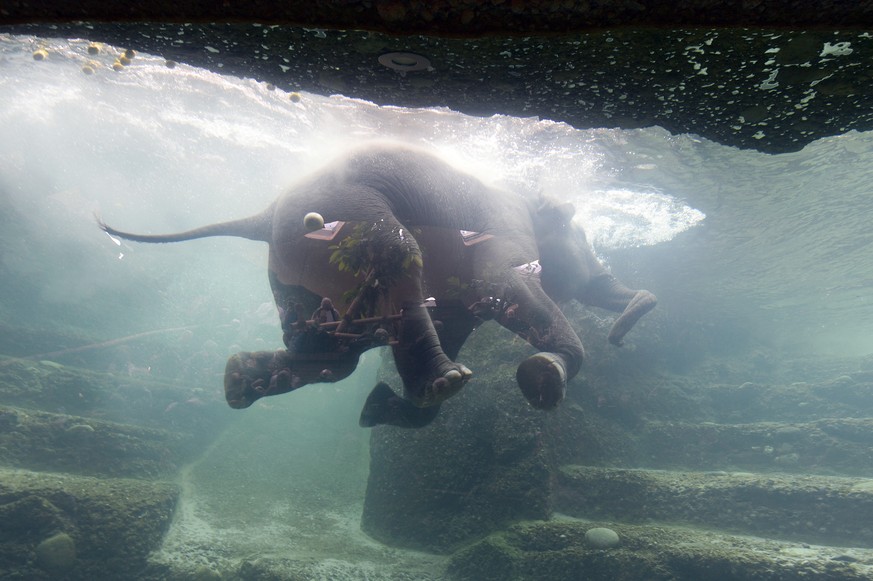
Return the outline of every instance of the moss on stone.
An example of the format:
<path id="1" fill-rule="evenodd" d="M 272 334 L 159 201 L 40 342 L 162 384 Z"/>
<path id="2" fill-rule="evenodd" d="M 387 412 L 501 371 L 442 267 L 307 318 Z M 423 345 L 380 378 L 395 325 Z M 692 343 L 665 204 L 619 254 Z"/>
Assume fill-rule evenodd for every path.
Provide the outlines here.
<path id="1" fill-rule="evenodd" d="M 609 549 L 594 549 L 585 545 L 584 536 L 587 529 L 607 524 L 576 521 L 553 521 L 520 523 L 484 539 L 453 555 L 448 570 L 452 579 L 459 581 L 478 579 L 499 579 L 503 581 L 531 581 L 545 579 L 552 581 L 570 581 L 584 578 L 623 581 L 674 581 L 678 579 L 698 579 L 731 580 L 756 579 L 772 581 L 787 581 L 800 578 L 824 581 L 834 579 L 859 581 L 868 578 L 869 570 L 839 558 L 840 550 L 822 547 L 796 552 L 799 546 L 749 537 L 735 537 L 692 529 L 655 526 L 608 525 L 622 536 L 622 546 Z"/>
<path id="2" fill-rule="evenodd" d="M 36 547 L 35 552 L 37 565 L 41 568 L 49 572 L 60 575 L 64 575 L 71 571 L 75 563 L 76 557 L 75 541 L 67 533 L 58 533 L 44 540 Z"/>
<path id="3" fill-rule="evenodd" d="M 123 479 L 103 479 L 17 470 L 0 470 L 0 566 L 5 574 L 11 577 L 41 579 L 43 574 L 33 567 L 58 574 L 61 570 L 68 579 L 98 579 L 121 578 L 145 566 L 147 556 L 158 547 L 169 526 L 179 494 L 178 486 L 170 483 Z M 68 539 L 74 540 L 72 559 Z"/>

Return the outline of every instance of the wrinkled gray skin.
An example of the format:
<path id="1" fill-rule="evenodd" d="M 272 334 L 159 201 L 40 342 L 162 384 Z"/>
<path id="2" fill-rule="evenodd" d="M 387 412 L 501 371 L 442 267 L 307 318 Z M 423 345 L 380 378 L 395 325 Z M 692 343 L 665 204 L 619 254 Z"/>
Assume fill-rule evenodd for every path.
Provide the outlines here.
<path id="1" fill-rule="evenodd" d="M 573 300 L 621 313 L 607 336 L 616 346 L 639 319 L 657 304 L 654 295 L 644 290 L 631 290 L 619 283 L 595 258 L 580 227 L 572 225 L 573 207 L 544 198 L 529 200 L 511 192 L 491 188 L 424 151 L 400 145 L 378 143 L 356 149 L 299 182 L 257 216 L 213 225 L 182 233 L 152 236 L 127 233 L 99 223 L 107 233 L 140 242 L 172 242 L 212 236 L 237 236 L 268 242 L 270 279 L 279 306 L 303 296 L 332 297 L 343 312 L 339 297 L 361 282 L 329 262 L 331 247 L 353 230 L 347 223 L 334 241 L 316 240 L 305 236 L 304 215 L 317 211 L 325 220 L 378 225 L 377 244 L 386 251 L 395 247 L 422 259 L 412 261 L 379 302 L 378 314 L 404 313 L 392 347 L 404 388 L 404 401 L 394 401 L 414 415 L 415 409 L 436 406 L 459 390 L 471 376 L 469 368 L 452 360 L 469 331 L 465 328 L 451 347 L 442 345 L 430 316 L 422 305 L 426 297 L 453 296 L 483 319 L 493 318 L 541 350 L 521 363 L 516 374 L 520 389 L 535 408 L 550 409 L 563 399 L 567 381 L 578 373 L 584 356 L 583 346 L 556 303 Z M 284 354 L 240 354 L 229 361 L 225 383 L 230 405 L 244 408 L 260 396 L 286 392 L 306 384 L 326 380 L 320 364 L 306 365 Z M 423 421 L 410 421 L 377 411 L 377 415 L 361 424 L 423 425 L 435 415 L 436 408 Z M 490 238 L 467 247 L 463 242 L 459 230 L 490 234 Z M 357 362 L 357 353 L 352 361 L 336 366 L 329 378 L 335 380 L 350 374 Z M 539 260 L 541 273 L 518 268 Z"/>

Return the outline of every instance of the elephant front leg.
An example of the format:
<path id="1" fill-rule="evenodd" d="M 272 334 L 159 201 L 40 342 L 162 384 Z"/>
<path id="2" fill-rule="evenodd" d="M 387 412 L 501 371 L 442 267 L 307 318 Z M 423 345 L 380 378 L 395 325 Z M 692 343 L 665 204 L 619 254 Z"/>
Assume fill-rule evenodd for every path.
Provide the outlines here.
<path id="1" fill-rule="evenodd" d="M 406 398 L 419 407 L 427 407 L 437 405 L 457 393 L 472 376 L 472 372 L 465 366 L 451 361 L 442 349 L 432 321 L 425 307 L 420 304 L 408 304 L 403 307 L 397 344 L 393 349 L 397 370 L 403 381 Z"/>

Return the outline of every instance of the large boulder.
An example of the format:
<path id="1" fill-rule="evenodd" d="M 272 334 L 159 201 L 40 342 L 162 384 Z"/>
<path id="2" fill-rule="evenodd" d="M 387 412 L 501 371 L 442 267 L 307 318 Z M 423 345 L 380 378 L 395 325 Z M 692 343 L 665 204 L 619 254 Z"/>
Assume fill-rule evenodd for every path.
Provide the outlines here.
<path id="1" fill-rule="evenodd" d="M 172 519 L 179 493 L 176 484 L 128 479 L 102 479 L 53 473 L 43 473 L 3 469 L 0 473 L 0 577 L 35 580 L 62 579 L 77 580 L 133 578 L 147 566 L 147 556 L 159 547 Z"/>
<path id="2" fill-rule="evenodd" d="M 438 417 L 431 425 L 416 431 L 383 425 L 374 429 L 370 443 L 371 464 L 361 528 L 371 536 L 390 545 L 446 552 L 517 520 L 548 518 L 551 488 L 550 471 L 543 433 L 548 415 L 529 406 L 515 384 L 515 367 L 529 350 L 500 327 L 488 325 L 476 331 L 457 360 L 474 363 L 474 377 L 460 394 L 445 403 Z M 387 378 L 388 385 L 399 386 L 399 380 Z"/>
<path id="3" fill-rule="evenodd" d="M 697 579 L 786 581 L 800 578 L 824 581 L 836 579 L 859 581 L 870 577 L 864 566 L 858 566 L 845 548 L 793 544 L 752 537 L 742 537 L 680 527 L 619 525 L 612 523 L 562 521 L 545 523 L 521 523 L 494 534 L 455 553 L 448 567 L 449 579 L 456 581 L 531 581 L 545 579 L 552 581 L 575 581 L 579 579 L 608 579 L 617 581 Z M 611 548 L 596 547 L 591 540 L 591 530 L 605 527 L 611 529 L 619 536 L 619 544 Z"/>

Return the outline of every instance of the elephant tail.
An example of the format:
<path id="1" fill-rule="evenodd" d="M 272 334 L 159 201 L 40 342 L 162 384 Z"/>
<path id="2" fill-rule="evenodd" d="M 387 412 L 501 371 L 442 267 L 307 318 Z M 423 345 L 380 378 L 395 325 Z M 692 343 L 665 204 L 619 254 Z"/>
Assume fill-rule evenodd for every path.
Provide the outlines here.
<path id="1" fill-rule="evenodd" d="M 103 231 L 111 235 L 128 240 L 147 243 L 167 243 L 184 241 L 208 237 L 221 236 L 240 237 L 258 241 L 270 242 L 272 229 L 273 205 L 265 211 L 259 214 L 242 219 L 212 224 L 186 231 L 177 233 L 155 235 L 139 234 L 118 230 L 105 223 L 100 217 L 95 215 L 98 225 Z"/>

